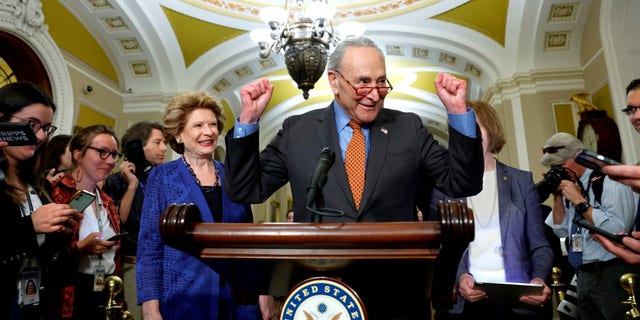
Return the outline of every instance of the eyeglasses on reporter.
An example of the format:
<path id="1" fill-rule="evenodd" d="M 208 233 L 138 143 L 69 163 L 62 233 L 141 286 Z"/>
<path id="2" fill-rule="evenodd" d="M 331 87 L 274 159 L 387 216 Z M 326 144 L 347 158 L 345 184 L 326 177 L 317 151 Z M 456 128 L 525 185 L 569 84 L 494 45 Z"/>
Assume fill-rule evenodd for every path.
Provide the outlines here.
<path id="1" fill-rule="evenodd" d="M 120 153 L 116 151 L 110 151 L 106 149 L 93 147 L 94 146 L 89 146 L 86 148 L 94 150 L 98 152 L 101 159 L 106 160 L 110 156 L 116 161 L 120 160 L 121 159 L 123 155 Z"/>
<path id="2" fill-rule="evenodd" d="M 50 124 L 43 125 L 39 120 L 31 118 L 24 118 L 13 115 L 12 117 L 17 119 L 24 123 L 26 123 L 30 126 L 34 133 L 37 133 L 41 128 L 47 137 L 53 134 L 57 129 L 57 127 L 49 123 Z"/>
<path id="3" fill-rule="evenodd" d="M 629 116 L 633 114 L 639 109 L 640 109 L 640 106 L 629 105 L 625 108 L 621 109 L 621 110 L 625 115 Z"/>
<path id="4" fill-rule="evenodd" d="M 337 74 L 354 90 L 356 96 L 361 97 L 365 97 L 375 89 L 377 89 L 380 96 L 385 96 L 394 89 L 388 79 L 384 79 L 389 86 L 355 86 L 348 81 L 338 70 L 332 70 Z"/>
<path id="5" fill-rule="evenodd" d="M 565 148 L 565 146 L 550 146 L 542 148 L 542 153 L 544 154 L 548 153 L 549 154 L 554 154 L 558 152 L 561 149 Z"/>

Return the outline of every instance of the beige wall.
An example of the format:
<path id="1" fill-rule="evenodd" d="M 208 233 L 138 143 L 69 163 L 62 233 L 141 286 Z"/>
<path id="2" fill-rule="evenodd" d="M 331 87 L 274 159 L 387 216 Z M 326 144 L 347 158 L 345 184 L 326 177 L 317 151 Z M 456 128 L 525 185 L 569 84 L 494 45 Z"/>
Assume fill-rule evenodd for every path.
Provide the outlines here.
<path id="1" fill-rule="evenodd" d="M 73 108 L 73 114 L 74 114 L 72 127 L 78 124 L 78 117 L 80 114 L 80 106 L 83 105 L 109 118 L 115 119 L 114 132 L 119 139 L 130 125 L 139 121 L 156 121 L 161 122 L 162 114 L 161 110 L 154 112 L 125 112 L 123 95 L 119 91 L 120 89 L 114 87 L 110 80 L 100 74 L 93 73 L 91 69 L 85 65 L 80 64 L 74 61 L 72 57 L 67 57 L 70 63 L 69 72 L 72 83 L 73 93 L 73 106 L 58 106 L 65 108 Z M 103 122 L 97 119 L 82 119 L 82 123 L 92 122 L 97 124 Z M 94 88 L 91 92 L 87 92 L 86 87 L 90 85 Z M 167 160 L 171 156 L 170 150 L 167 151 Z"/>
<path id="2" fill-rule="evenodd" d="M 584 28 L 582 38 L 582 43 L 580 51 L 581 57 L 581 64 L 585 65 L 597 52 L 602 50 L 602 43 L 600 35 L 600 16 L 601 0 L 592 0 L 590 8 Z"/>
<path id="3" fill-rule="evenodd" d="M 78 117 L 80 113 L 80 105 L 86 106 L 95 111 L 115 120 L 116 128 L 123 122 L 122 111 L 122 100 L 121 95 L 98 82 L 85 71 L 79 70 L 75 67 L 69 67 L 69 74 L 72 82 L 73 98 L 73 106 L 62 106 L 65 108 L 73 108 L 73 127 L 78 123 Z M 94 88 L 91 92 L 87 92 L 85 88 L 90 85 Z M 90 119 L 83 119 L 85 123 L 93 121 Z M 95 119 L 94 124 L 99 124 L 101 121 Z"/>
<path id="4" fill-rule="evenodd" d="M 554 108 L 554 104 L 559 103 L 566 103 L 574 92 L 573 90 L 560 90 L 558 91 L 546 92 L 533 95 L 526 95 L 522 97 L 523 115 L 526 125 L 525 130 L 527 145 L 528 162 L 535 181 L 542 180 L 542 173 L 549 169 L 540 164 L 541 150 L 545 142 L 549 137 L 558 132 L 558 128 L 556 124 L 556 116 Z M 573 124 L 568 124 L 568 127 L 573 127 Z M 575 135 L 575 131 L 568 132 Z"/>

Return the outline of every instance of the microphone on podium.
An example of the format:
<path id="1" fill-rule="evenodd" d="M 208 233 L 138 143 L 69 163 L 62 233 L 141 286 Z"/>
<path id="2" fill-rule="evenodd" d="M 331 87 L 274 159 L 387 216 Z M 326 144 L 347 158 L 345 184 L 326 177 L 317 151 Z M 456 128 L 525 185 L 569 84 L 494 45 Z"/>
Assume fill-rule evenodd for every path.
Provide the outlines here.
<path id="1" fill-rule="evenodd" d="M 322 190 L 327 181 L 328 172 L 335 160 L 335 153 L 328 147 L 324 147 L 318 156 L 318 160 L 315 171 L 312 176 L 308 187 L 307 188 L 307 194 L 305 204 L 306 208 L 312 213 L 312 222 L 321 222 L 323 216 L 331 216 L 338 217 L 344 215 L 344 212 L 334 209 L 322 208 L 318 208 L 318 202 L 322 195 Z"/>
<path id="2" fill-rule="evenodd" d="M 316 207 L 319 193 L 321 195 L 322 188 L 323 188 L 327 181 L 327 175 L 330 168 L 333 164 L 335 160 L 335 153 L 328 147 L 324 147 L 318 156 L 318 160 L 316 168 L 311 178 L 311 180 L 307 189 L 307 195 L 305 205 L 308 207 Z"/>

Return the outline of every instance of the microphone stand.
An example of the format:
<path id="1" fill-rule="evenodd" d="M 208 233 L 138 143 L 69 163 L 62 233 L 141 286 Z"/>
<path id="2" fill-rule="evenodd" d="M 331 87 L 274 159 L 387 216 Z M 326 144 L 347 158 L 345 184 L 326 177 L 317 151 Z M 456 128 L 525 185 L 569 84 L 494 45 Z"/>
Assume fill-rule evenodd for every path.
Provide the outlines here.
<path id="1" fill-rule="evenodd" d="M 335 159 L 335 153 L 328 147 L 324 147 L 321 151 L 318 157 L 318 163 L 308 188 L 307 189 L 306 209 L 312 213 L 311 218 L 312 222 L 317 223 L 321 223 L 323 217 L 327 216 L 330 217 L 340 217 L 344 216 L 344 212 L 340 210 L 331 208 L 318 208 L 318 204 L 322 199 L 322 190 L 327 181 L 327 174 Z"/>
<path id="2" fill-rule="evenodd" d="M 346 214 L 342 211 L 337 209 L 329 208 L 312 208 L 306 205 L 306 209 L 312 212 L 312 222 L 315 223 L 320 223 L 322 222 L 322 218 L 326 216 L 329 217 L 341 217 L 345 215 Z"/>

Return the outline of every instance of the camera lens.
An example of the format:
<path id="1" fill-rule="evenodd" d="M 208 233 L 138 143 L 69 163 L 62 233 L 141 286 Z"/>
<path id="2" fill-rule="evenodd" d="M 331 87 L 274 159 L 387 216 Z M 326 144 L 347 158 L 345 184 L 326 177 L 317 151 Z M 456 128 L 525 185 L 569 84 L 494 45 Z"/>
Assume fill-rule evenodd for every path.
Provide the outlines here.
<path id="1" fill-rule="evenodd" d="M 570 180 L 570 178 L 566 171 L 562 167 L 558 166 L 553 166 L 548 172 L 544 174 L 544 178 L 540 182 L 536 184 L 536 188 L 538 192 L 541 201 L 545 201 L 554 191 L 556 191 L 559 185 L 562 180 Z"/>

